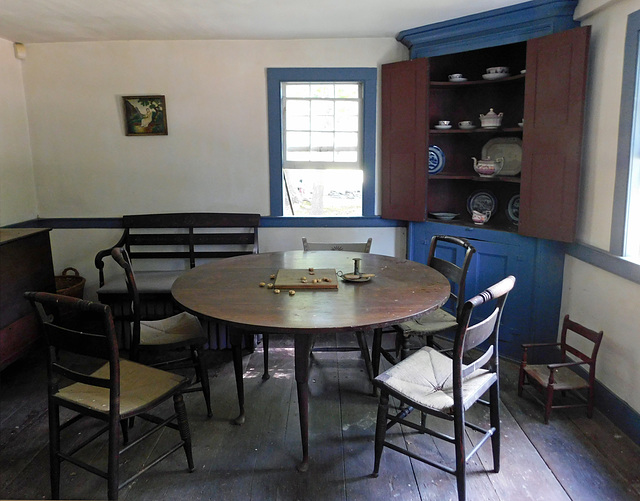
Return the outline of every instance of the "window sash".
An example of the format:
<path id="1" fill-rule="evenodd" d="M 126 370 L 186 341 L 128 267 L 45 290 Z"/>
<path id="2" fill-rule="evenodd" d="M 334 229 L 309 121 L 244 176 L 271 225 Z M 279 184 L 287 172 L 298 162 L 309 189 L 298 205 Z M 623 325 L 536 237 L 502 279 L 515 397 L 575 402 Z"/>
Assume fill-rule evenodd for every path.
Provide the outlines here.
<path id="1" fill-rule="evenodd" d="M 351 169 L 362 170 L 363 126 L 363 84 L 357 81 L 317 82 L 281 81 L 282 148 L 282 169 Z M 301 84 L 333 86 L 334 90 L 343 85 L 358 85 L 357 97 L 336 97 L 335 91 L 331 97 L 304 95 L 288 95 L 287 89 Z M 343 130 L 336 123 L 340 119 L 339 108 L 341 103 L 351 103 L 357 105 L 357 127 Z M 356 144 L 341 146 L 336 144 L 339 139 L 356 133 Z M 331 103 L 331 113 L 321 114 L 320 106 L 313 103 Z M 326 117 L 328 122 L 332 122 L 332 126 L 322 128 L 316 124 L 322 117 Z M 353 161 L 340 159 L 340 154 L 354 152 L 356 157 Z M 305 143 L 296 146 L 290 145 L 294 137 L 300 139 Z M 288 108 L 302 111 L 298 115 L 288 114 Z M 325 139 L 324 143 L 320 140 L 323 135 Z M 327 139 L 332 143 L 327 145 Z M 294 158 L 298 152 L 298 159 Z M 349 114 L 342 116 L 348 118 Z"/>

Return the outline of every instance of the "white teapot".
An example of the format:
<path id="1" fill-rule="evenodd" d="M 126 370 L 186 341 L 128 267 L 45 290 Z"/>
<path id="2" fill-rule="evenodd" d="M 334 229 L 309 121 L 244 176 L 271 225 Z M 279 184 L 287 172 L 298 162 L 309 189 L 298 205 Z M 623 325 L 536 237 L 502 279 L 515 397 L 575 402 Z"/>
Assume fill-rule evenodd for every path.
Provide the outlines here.
<path id="1" fill-rule="evenodd" d="M 472 157 L 474 164 L 474 170 L 482 177 L 492 177 L 496 175 L 501 171 L 504 166 L 504 158 L 502 157 L 492 160 L 488 157 L 485 159 L 478 160 L 474 157 Z"/>

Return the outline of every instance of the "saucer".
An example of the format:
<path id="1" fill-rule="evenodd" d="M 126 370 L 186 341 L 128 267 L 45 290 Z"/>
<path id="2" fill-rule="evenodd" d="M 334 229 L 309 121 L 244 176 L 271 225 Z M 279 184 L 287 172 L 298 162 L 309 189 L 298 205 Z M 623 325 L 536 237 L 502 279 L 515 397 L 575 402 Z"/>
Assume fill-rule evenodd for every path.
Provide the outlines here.
<path id="1" fill-rule="evenodd" d="M 526 69 L 524 69 L 519 72 L 522 74 L 526 74 Z"/>
<path id="2" fill-rule="evenodd" d="M 460 125 L 459 128 L 463 130 L 469 130 L 474 129 L 477 127 L 474 125 Z"/>
<path id="3" fill-rule="evenodd" d="M 467 81 L 467 78 L 462 77 L 462 78 L 449 79 L 450 82 L 463 82 Z"/>
<path id="4" fill-rule="evenodd" d="M 496 80 L 504 78 L 511 76 L 507 73 L 488 73 L 482 75 L 483 79 L 488 80 Z"/>
<path id="5" fill-rule="evenodd" d="M 524 126 L 524 122 L 519 122 L 518 125 L 519 127 L 523 127 Z"/>
<path id="6" fill-rule="evenodd" d="M 453 126 L 449 125 L 434 125 L 435 129 L 444 130 L 449 129 Z"/>

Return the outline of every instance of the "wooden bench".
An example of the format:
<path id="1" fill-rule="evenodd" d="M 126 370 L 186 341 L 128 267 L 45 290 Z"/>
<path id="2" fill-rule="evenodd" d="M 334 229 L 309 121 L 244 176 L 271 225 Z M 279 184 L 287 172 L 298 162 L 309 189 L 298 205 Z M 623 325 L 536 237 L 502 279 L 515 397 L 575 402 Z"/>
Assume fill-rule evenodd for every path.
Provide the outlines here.
<path id="1" fill-rule="evenodd" d="M 230 213 L 173 213 L 169 214 L 123 215 L 124 232 L 116 244 L 110 248 L 99 251 L 95 258 L 95 265 L 99 273 L 99 288 L 97 292 L 99 301 L 111 306 L 119 338 L 127 348 L 130 332 L 130 301 L 123 274 L 119 268 L 114 278 L 105 280 L 105 261 L 111 262 L 111 248 L 125 246 L 135 271 L 136 281 L 140 294 L 142 313 L 146 319 L 157 319 L 172 315 L 178 311 L 170 292 L 174 281 L 186 270 L 211 260 L 258 253 L 258 229 L 260 221 L 260 214 Z M 227 348 L 226 332 L 213 322 L 203 322 L 209 336 L 210 348 Z"/>

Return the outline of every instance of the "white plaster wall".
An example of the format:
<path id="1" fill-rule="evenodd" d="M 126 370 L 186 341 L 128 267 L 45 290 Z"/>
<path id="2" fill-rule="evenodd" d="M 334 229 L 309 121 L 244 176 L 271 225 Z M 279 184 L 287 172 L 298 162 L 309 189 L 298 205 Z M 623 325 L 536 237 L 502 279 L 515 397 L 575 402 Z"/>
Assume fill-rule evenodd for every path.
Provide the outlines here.
<path id="1" fill-rule="evenodd" d="M 406 58 L 406 52 L 393 38 L 385 39 L 264 41 L 159 41 L 35 44 L 29 45 L 24 75 L 37 191 L 41 217 L 119 216 L 125 213 L 181 211 L 243 211 L 269 214 L 269 198 L 266 83 L 266 68 L 288 66 L 351 66 L 378 67 L 381 63 Z M 162 94 L 166 96 L 169 136 L 129 137 L 124 135 L 121 95 Z"/>
<path id="2" fill-rule="evenodd" d="M 12 42 L 0 38 L 0 226 L 6 225 L 34 218 L 37 214 L 33 167 L 29 139 L 29 131 L 27 121 L 27 112 L 22 73 L 22 61 L 15 58 Z"/>
<path id="3" fill-rule="evenodd" d="M 160 41 L 36 44 L 27 45 L 28 58 L 23 65 L 40 217 L 117 217 L 123 214 L 162 212 L 204 211 L 269 213 L 269 182 L 267 130 L 266 67 L 378 67 L 384 63 L 408 58 L 406 49 L 393 38 L 381 39 L 258 41 Z M 260 251 L 300 249 L 302 235 L 311 239 L 359 241 L 373 236 L 373 252 L 405 257 L 405 228 L 261 228 Z M 97 272 L 92 262 L 96 252 L 117 242 L 119 230 L 54 230 L 51 235 L 55 269 L 58 274 L 67 266 L 75 266 L 87 280 L 86 294 L 92 298 L 97 285 Z M 166 98 L 169 136 L 130 137 L 124 136 L 121 95 L 164 94 Z"/>
<path id="4" fill-rule="evenodd" d="M 581 203 L 579 237 L 581 241 L 605 250 L 609 249 L 617 149 L 625 33 L 627 16 L 640 8 L 640 0 L 580 1 L 576 14 L 583 25 L 592 25 L 587 107 L 581 192 Z M 635 384 L 640 378 L 640 333 L 638 329 L 637 306 L 640 301 L 640 285 L 567 256 L 565 263 L 562 308 L 562 316 L 568 313 L 577 321 L 597 330 L 604 329 L 604 338 L 598 360 L 597 379 L 640 413 L 640 395 Z"/>

